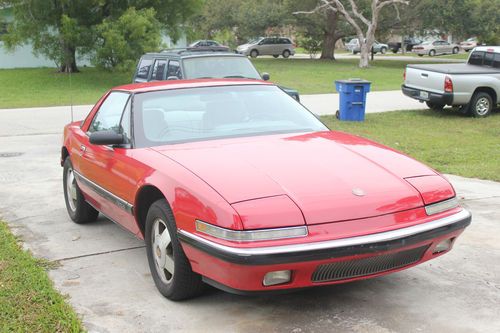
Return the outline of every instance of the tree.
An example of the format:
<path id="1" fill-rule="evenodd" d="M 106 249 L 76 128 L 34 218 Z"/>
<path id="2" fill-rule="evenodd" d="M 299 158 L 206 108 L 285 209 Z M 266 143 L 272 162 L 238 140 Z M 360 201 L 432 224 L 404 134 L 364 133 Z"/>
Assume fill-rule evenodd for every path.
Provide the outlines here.
<path id="1" fill-rule="evenodd" d="M 364 14 L 358 7 L 355 0 L 320 0 L 319 4 L 314 11 L 315 12 L 326 9 L 342 15 L 350 25 L 354 28 L 360 44 L 360 57 L 359 68 L 365 68 L 369 66 L 369 56 L 371 48 L 375 39 L 375 35 L 379 21 L 381 11 L 384 7 L 398 3 L 403 4 L 408 4 L 408 1 L 404 0 L 371 0 L 370 6 L 366 9 Z M 371 17 L 367 18 L 368 13 Z"/>
<path id="2" fill-rule="evenodd" d="M 158 50 L 161 45 L 161 26 L 155 16 L 155 10 L 151 8 L 147 9 L 137 10 L 131 6 L 122 16 L 116 20 L 107 19 L 101 24 L 97 26 L 99 38 L 96 44 L 95 56 L 93 60 L 93 64 L 104 69 L 117 69 L 123 71 L 130 70 L 135 64 L 138 58 L 144 53 Z"/>
<path id="3" fill-rule="evenodd" d="M 321 41 L 321 54 L 320 59 L 335 59 L 334 55 L 335 45 L 338 40 L 346 36 L 352 29 L 346 24 L 344 20 L 340 20 L 338 13 L 326 8 L 315 11 L 314 8 L 318 6 L 318 0 L 288 0 L 288 5 L 295 18 L 295 24 L 302 29 L 305 36 L 305 40 L 309 40 L 313 39 Z M 342 26 L 339 30 L 339 24 Z"/>
<path id="4" fill-rule="evenodd" d="M 163 30 L 167 31 L 174 40 L 178 37 L 181 24 L 199 9 L 203 0 L 131 0 L 127 1 L 105 0 L 50 0 L 0 0 L 0 4 L 13 8 L 14 22 L 8 26 L 8 33 L 1 38 L 9 49 L 25 43 L 31 43 L 35 54 L 43 54 L 56 63 L 59 67 L 61 72 L 78 72 L 76 54 L 77 50 L 89 52 L 92 56 L 95 43 L 100 40 L 98 33 L 104 31 L 99 26 L 106 20 L 109 25 L 110 20 L 118 20 L 130 7 L 134 7 L 138 10 L 150 8 L 155 8 L 155 17 Z"/>

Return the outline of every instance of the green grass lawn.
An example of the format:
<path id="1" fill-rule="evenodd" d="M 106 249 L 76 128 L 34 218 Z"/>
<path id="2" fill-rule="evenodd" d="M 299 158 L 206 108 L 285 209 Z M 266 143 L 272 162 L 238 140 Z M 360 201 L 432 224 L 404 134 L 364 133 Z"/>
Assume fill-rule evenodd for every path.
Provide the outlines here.
<path id="1" fill-rule="evenodd" d="M 361 78 L 372 81 L 372 91 L 399 90 L 403 80 L 403 71 L 409 61 L 383 60 L 376 60 L 371 63 L 371 67 L 366 69 L 361 69 L 357 67 L 359 60 L 355 59 L 340 59 L 336 61 L 326 60 L 294 59 L 285 59 L 257 58 L 252 61 L 260 72 L 268 72 L 271 77 L 271 81 L 281 85 L 297 89 L 300 94 L 309 94 L 330 93 L 335 92 L 334 81 L 340 79 L 357 78 Z"/>
<path id="2" fill-rule="evenodd" d="M 500 112 L 496 112 L 492 116 L 481 119 L 467 117 L 451 110 L 446 110 L 439 112 L 428 110 L 421 111 L 407 111 L 367 114 L 365 122 L 340 122 L 333 116 L 327 116 L 321 117 L 331 129 L 343 131 L 359 135 L 384 144 L 407 154 L 431 166 L 440 172 L 470 177 L 500 181 Z"/>
<path id="3" fill-rule="evenodd" d="M 76 73 L 71 76 L 71 86 L 69 75 L 57 73 L 55 69 L 49 68 L 30 68 L 28 69 L 0 69 L 0 108 L 12 108 L 63 105 L 93 104 L 110 88 L 118 85 L 130 83 L 132 78 L 132 73 L 115 73 L 100 71 L 94 68 L 81 68 L 81 73 Z M 408 61 L 380 60 L 373 61 L 369 69 L 358 69 L 358 59 L 340 59 L 336 61 L 323 60 L 258 58 L 252 60 L 260 72 L 269 72 L 273 82 L 296 89 L 302 94 L 314 94 L 335 92 L 333 80 L 359 77 L 372 81 L 372 90 L 376 91 L 387 90 L 399 90 L 402 82 L 402 73 Z"/>
<path id="4" fill-rule="evenodd" d="M 28 68 L 24 69 L 0 69 L 0 108 L 10 108 L 65 105 L 70 105 L 73 98 L 73 105 L 84 104 L 93 104 L 111 87 L 132 82 L 132 73 L 113 73 L 100 71 L 94 68 L 81 68 L 81 73 L 76 73 L 71 75 L 71 89 L 69 75 L 59 73 L 53 68 Z"/>
<path id="5" fill-rule="evenodd" d="M 52 283 L 49 279 L 45 270 L 47 263 L 33 258 L 28 252 L 22 250 L 15 238 L 10 232 L 6 224 L 0 221 L 0 332 L 80 332 L 84 331 L 79 318 L 65 300 L 53 287 Z"/>

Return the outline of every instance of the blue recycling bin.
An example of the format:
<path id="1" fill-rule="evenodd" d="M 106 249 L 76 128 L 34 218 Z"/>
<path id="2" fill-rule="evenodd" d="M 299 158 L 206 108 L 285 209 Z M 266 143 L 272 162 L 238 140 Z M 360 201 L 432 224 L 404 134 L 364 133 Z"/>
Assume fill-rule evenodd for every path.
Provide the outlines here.
<path id="1" fill-rule="evenodd" d="M 360 79 L 349 79 L 345 80 L 336 80 L 335 83 L 336 89 L 340 96 L 339 105 L 339 109 L 336 114 L 337 118 L 342 121 L 364 121 L 366 105 L 366 96 L 370 89 L 371 83 L 372 82 Z"/>

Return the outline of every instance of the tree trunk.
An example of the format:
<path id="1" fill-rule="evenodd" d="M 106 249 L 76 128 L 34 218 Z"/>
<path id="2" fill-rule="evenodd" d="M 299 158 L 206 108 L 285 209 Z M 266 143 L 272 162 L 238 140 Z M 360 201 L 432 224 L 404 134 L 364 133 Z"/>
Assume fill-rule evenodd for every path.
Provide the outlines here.
<path id="1" fill-rule="evenodd" d="M 65 73 L 74 73 L 79 72 L 76 62 L 76 51 L 75 47 L 66 45 L 63 46 L 64 52 L 64 58 L 62 63 L 60 67 L 60 72 Z"/>
<path id="2" fill-rule="evenodd" d="M 359 67 L 362 68 L 368 68 L 369 66 L 370 48 L 368 48 L 368 44 L 365 42 L 360 42 L 360 56 Z"/>
<path id="3" fill-rule="evenodd" d="M 322 47 L 322 51 L 320 59 L 327 59 L 334 60 L 335 58 L 334 56 L 335 44 L 337 40 L 336 37 L 337 23 L 338 13 L 331 10 L 327 10 L 326 15 L 326 19 L 324 33 L 323 43 Z"/>

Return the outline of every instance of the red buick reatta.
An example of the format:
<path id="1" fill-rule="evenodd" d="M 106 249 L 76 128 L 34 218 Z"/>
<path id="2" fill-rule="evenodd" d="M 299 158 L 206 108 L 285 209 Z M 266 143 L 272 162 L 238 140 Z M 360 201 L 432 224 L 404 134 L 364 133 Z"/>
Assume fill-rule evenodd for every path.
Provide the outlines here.
<path id="1" fill-rule="evenodd" d="M 444 177 L 430 168 L 397 151 L 360 137 L 330 130 L 308 110 L 273 84 L 251 80 L 215 80 L 169 81 L 128 85 L 114 88 L 101 98 L 84 121 L 71 123 L 65 127 L 61 158 L 66 206 L 71 219 L 78 224 L 94 221 L 100 212 L 145 241 L 150 269 L 156 286 L 163 295 L 172 300 L 185 299 L 200 294 L 205 283 L 235 293 L 277 291 L 332 284 L 374 277 L 408 268 L 448 252 L 456 239 L 471 222 L 471 213 L 459 206 L 454 189 Z"/>

